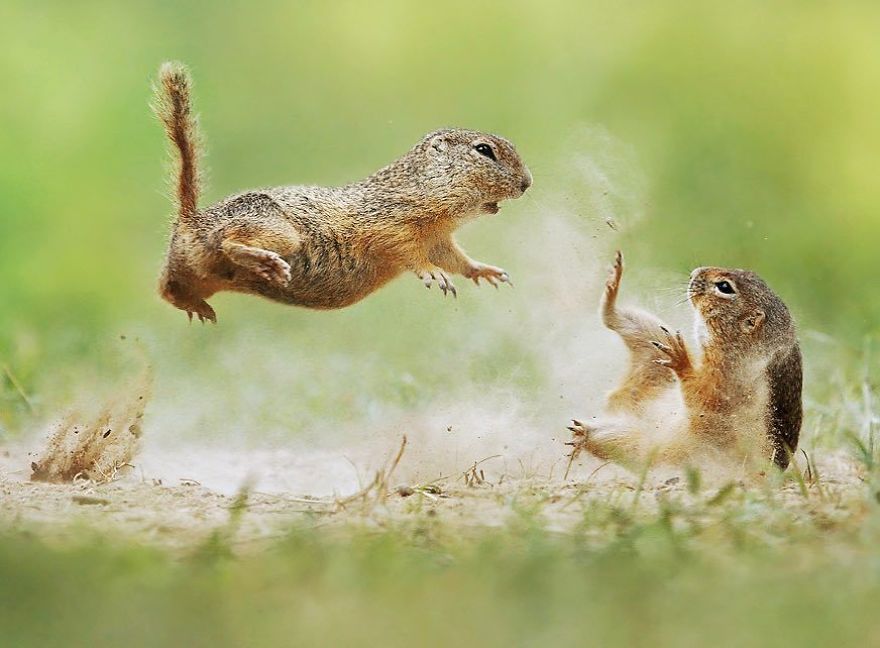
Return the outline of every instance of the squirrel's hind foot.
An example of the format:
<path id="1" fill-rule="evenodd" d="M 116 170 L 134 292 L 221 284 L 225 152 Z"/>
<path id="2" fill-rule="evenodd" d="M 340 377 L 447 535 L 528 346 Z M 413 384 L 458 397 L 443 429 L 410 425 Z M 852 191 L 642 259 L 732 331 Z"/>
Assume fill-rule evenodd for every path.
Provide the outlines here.
<path id="1" fill-rule="evenodd" d="M 201 301 L 200 303 L 193 305 L 189 305 L 183 309 L 187 314 L 189 321 L 192 322 L 194 314 L 203 324 L 207 321 L 216 324 L 217 320 L 216 314 L 213 308 L 205 301 Z"/>
<path id="2" fill-rule="evenodd" d="M 588 444 L 590 436 L 595 429 L 576 419 L 572 419 L 567 429 L 572 432 L 572 440 L 564 443 L 571 447 L 571 451 L 567 456 L 569 460 L 563 479 L 567 479 L 572 466 L 582 451 L 589 449 Z"/>
<path id="3" fill-rule="evenodd" d="M 163 278 L 160 288 L 160 295 L 168 302 L 177 308 L 187 313 L 188 318 L 191 322 L 195 314 L 201 322 L 209 321 L 216 324 L 217 319 L 215 311 L 205 300 L 200 298 L 198 291 L 193 289 L 191 285 L 177 279 Z"/>
<path id="4" fill-rule="evenodd" d="M 566 428 L 571 431 L 573 435 L 573 441 L 566 444 L 571 445 L 576 448 L 584 443 L 589 437 L 594 430 L 594 428 L 576 419 L 571 419 L 571 425 Z"/>

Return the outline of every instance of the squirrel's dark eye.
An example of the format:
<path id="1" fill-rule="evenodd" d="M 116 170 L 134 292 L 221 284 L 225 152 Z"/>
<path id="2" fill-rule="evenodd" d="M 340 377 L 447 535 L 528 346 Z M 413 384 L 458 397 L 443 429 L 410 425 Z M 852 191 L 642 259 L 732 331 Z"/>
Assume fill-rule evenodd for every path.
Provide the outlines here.
<path id="1" fill-rule="evenodd" d="M 735 292 L 734 288 L 729 282 L 725 281 L 719 281 L 714 283 L 719 292 L 726 294 L 734 294 Z"/>
<path id="2" fill-rule="evenodd" d="M 475 150 L 482 155 L 494 161 L 496 160 L 496 156 L 493 150 L 488 144 L 481 143 L 474 146 Z"/>

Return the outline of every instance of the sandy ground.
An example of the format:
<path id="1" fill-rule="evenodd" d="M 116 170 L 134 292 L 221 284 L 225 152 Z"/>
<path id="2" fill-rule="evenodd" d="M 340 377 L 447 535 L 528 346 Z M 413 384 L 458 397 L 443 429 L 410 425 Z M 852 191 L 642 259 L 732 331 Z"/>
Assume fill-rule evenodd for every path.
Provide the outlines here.
<path id="1" fill-rule="evenodd" d="M 5 525 L 33 530 L 45 536 L 63 539 L 90 529 L 108 537 L 135 538 L 146 543 L 182 549 L 197 544 L 228 524 L 239 493 L 247 489 L 247 506 L 235 533 L 235 543 L 245 545 L 279 537 L 293 524 L 318 525 L 346 524 L 354 520 L 367 525 L 380 525 L 416 514 L 440 515 L 457 524 L 499 526 L 510 516 L 513 500 L 543 500 L 555 495 L 573 497 L 577 486 L 539 477 L 523 478 L 497 477 L 492 483 L 481 468 L 420 484 L 396 476 L 405 473 L 405 456 L 392 474 L 388 474 L 389 462 L 377 470 L 359 469 L 343 456 L 319 452 L 307 455 L 276 450 L 242 452 L 202 451 L 195 462 L 192 454 L 178 453 L 162 457 L 159 452 L 147 453 L 140 462 L 106 484 L 80 479 L 67 485 L 31 481 L 28 463 L 37 453 L 18 446 L 0 450 L 0 520 Z M 568 528 L 577 520 L 578 507 L 570 507 L 570 519 L 563 509 L 555 514 L 553 526 Z M 385 481 L 379 486 L 370 487 L 377 472 Z"/>
<path id="2" fill-rule="evenodd" d="M 217 531 L 228 528 L 238 493 L 247 488 L 247 505 L 230 534 L 230 543 L 242 550 L 259 547 L 283 535 L 292 525 L 329 526 L 354 523 L 377 527 L 426 515 L 445 523 L 472 528 L 501 525 L 527 510 L 537 510 L 545 528 L 568 533 L 583 523 L 585 506 L 596 499 L 631 511 L 637 499 L 640 511 L 650 512 L 666 497 L 685 502 L 691 497 L 683 477 L 670 472 L 653 472 L 640 487 L 640 476 L 590 460 L 577 465 L 568 480 L 546 474 L 507 474 L 477 466 L 428 482 L 413 482 L 405 453 L 392 472 L 393 453 L 377 471 L 359 470 L 346 458 L 330 452 L 288 453 L 282 451 L 200 452 L 198 463 L 184 453 L 146 452 L 139 462 L 106 484 L 80 479 L 71 484 L 32 483 L 28 466 L 36 451 L 13 446 L 0 449 L 0 524 L 32 531 L 51 541 L 74 540 L 86 531 L 111 539 L 135 539 L 146 544 L 181 550 L 198 546 Z M 821 487 L 809 486 L 807 498 L 796 481 L 773 487 L 781 501 L 791 506 L 794 515 L 815 515 L 817 502 L 821 502 L 825 515 L 848 516 L 865 500 L 856 465 L 843 454 L 830 454 L 819 463 L 822 477 Z M 725 484 L 708 484 L 697 497 L 705 502 Z M 377 473 L 381 483 L 369 486 Z M 765 488 L 740 484 L 736 488 Z"/>

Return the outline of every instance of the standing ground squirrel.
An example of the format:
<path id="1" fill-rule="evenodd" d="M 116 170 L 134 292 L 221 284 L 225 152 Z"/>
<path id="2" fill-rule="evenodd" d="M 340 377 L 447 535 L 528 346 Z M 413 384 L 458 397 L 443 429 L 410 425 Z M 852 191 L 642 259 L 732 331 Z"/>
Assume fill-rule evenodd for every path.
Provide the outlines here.
<path id="1" fill-rule="evenodd" d="M 162 297 L 191 316 L 216 322 L 215 312 L 205 299 L 222 290 L 255 294 L 284 303 L 319 309 L 341 308 L 357 302 L 403 272 L 412 270 L 429 288 L 435 281 L 444 294 L 457 292 L 447 274 L 459 273 L 478 284 L 481 278 L 495 286 L 510 279 L 506 271 L 470 259 L 454 240 L 453 233 L 467 218 L 499 211 L 498 202 L 519 197 L 531 186 L 532 176 L 511 143 L 500 137 L 469 130 L 451 129 L 433 131 L 402 157 L 363 180 L 341 187 L 290 186 L 249 191 L 231 196 L 210 207 L 199 209 L 198 135 L 191 105 L 190 78 L 184 65 L 167 62 L 160 67 L 154 107 L 179 155 L 176 193 L 178 210 L 159 287 Z"/>
<path id="2" fill-rule="evenodd" d="M 802 361 L 794 324 L 787 307 L 760 277 L 751 271 L 710 267 L 697 268 L 691 275 L 687 295 L 694 309 L 696 333 L 703 353 L 699 365 L 693 362 L 680 332 L 673 333 L 655 316 L 637 309 L 616 306 L 623 269 L 623 258 L 619 251 L 599 306 L 604 325 L 619 334 L 630 351 L 630 365 L 621 385 L 608 395 L 604 417 L 589 423 L 572 420 L 574 454 L 584 449 L 601 458 L 612 459 L 631 465 L 648 462 L 681 463 L 706 455 L 766 458 L 785 470 L 797 446 L 802 418 Z"/>

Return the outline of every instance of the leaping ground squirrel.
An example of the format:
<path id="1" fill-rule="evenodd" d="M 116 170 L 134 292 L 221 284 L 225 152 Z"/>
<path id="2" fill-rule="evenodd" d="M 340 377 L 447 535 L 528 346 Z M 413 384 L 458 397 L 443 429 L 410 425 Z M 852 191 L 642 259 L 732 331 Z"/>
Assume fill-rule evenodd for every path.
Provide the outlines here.
<path id="1" fill-rule="evenodd" d="M 656 316 L 634 308 L 621 308 L 616 304 L 623 270 L 623 257 L 619 251 L 599 306 L 604 325 L 619 334 L 629 349 L 630 365 L 621 385 L 607 396 L 605 416 L 590 422 L 572 421 L 574 454 L 584 448 L 598 457 L 636 466 L 648 462 L 682 464 L 710 455 L 771 461 L 784 470 L 797 446 L 802 418 L 802 359 L 793 321 L 785 304 L 756 273 L 747 270 L 706 267 L 694 269 L 686 292 L 695 314 L 696 333 L 702 352 L 700 362 L 694 362 L 680 333 L 672 333 Z"/>
<path id="2" fill-rule="evenodd" d="M 162 297 L 181 310 L 205 320 L 216 321 L 215 311 L 205 300 L 219 291 L 234 291 L 259 295 L 283 303 L 318 309 L 342 308 L 357 302 L 403 272 L 412 271 L 429 287 L 435 282 L 444 294 L 457 292 L 448 274 L 460 274 L 479 284 L 480 278 L 496 286 L 510 280 L 506 271 L 468 258 L 452 235 L 467 218 L 498 211 L 500 201 L 518 198 L 531 186 L 531 174 L 510 142 L 497 136 L 461 129 L 447 129 L 430 133 L 402 157 L 363 180 L 341 187 L 289 186 L 248 191 L 227 198 L 210 207 L 199 209 L 198 135 L 191 105 L 191 82 L 185 66 L 167 62 L 160 68 L 154 108 L 179 156 L 176 193 L 178 214 L 173 226 L 165 266 L 159 283 Z"/>

